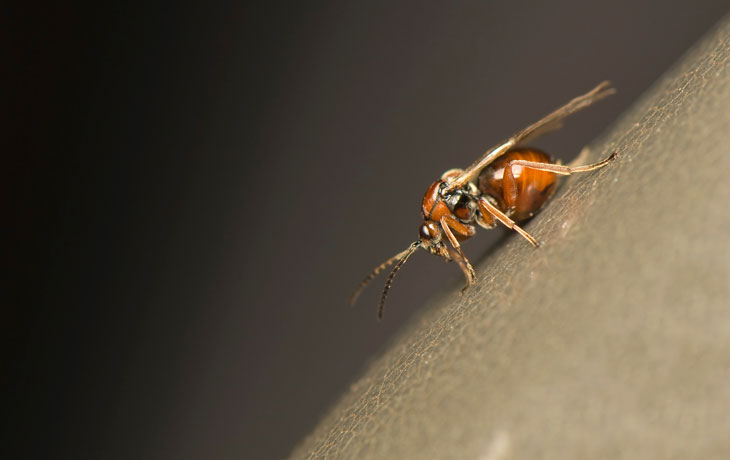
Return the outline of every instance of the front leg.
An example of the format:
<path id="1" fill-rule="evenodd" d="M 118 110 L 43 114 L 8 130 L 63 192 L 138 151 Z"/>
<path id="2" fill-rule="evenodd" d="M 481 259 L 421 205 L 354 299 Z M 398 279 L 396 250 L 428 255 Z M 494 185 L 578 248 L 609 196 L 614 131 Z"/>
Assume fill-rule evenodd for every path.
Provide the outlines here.
<path id="1" fill-rule="evenodd" d="M 474 281 L 472 277 L 473 269 L 470 273 L 469 269 L 471 268 L 468 261 L 463 256 L 463 254 L 461 254 L 452 248 L 448 247 L 447 251 L 452 260 L 456 261 L 465 276 L 466 282 L 465 286 L 461 289 L 460 294 L 462 294 L 472 285 Z"/>
<path id="2" fill-rule="evenodd" d="M 476 281 L 476 273 L 469 261 L 463 253 L 459 242 L 451 230 L 452 228 L 464 236 L 468 237 L 472 236 L 475 232 L 474 228 L 461 223 L 452 217 L 448 216 L 443 216 L 440 220 L 441 227 L 459 258 L 454 258 L 461 267 L 466 279 L 466 285 L 462 290 L 462 292 L 468 288 L 472 283 Z"/>

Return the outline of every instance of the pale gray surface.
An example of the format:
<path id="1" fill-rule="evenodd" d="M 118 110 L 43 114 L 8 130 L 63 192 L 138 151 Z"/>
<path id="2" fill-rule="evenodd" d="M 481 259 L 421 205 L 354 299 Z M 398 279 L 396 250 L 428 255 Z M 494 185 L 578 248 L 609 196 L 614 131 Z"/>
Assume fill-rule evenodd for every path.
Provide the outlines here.
<path id="1" fill-rule="evenodd" d="M 730 73 L 728 66 L 730 23 L 727 19 L 690 52 L 590 148 L 589 162 L 617 151 L 621 157 L 608 168 L 565 180 L 554 200 L 526 228 L 544 244 L 536 251 L 516 234 L 477 267 L 480 282 L 463 297 L 457 296 L 458 285 L 433 302 L 373 363 L 294 453 L 293 458 L 454 458 L 463 459 L 552 458 L 725 458 L 730 455 L 730 196 Z"/>

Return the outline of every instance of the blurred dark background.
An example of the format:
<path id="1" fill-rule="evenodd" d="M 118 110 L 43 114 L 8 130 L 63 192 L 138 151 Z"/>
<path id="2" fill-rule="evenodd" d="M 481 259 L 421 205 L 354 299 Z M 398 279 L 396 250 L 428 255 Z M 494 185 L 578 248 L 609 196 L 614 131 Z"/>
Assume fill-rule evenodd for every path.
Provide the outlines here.
<path id="1" fill-rule="evenodd" d="M 465 166 L 493 144 L 604 79 L 612 79 L 620 94 L 570 119 L 565 129 L 536 144 L 568 160 L 615 118 L 726 12 L 727 2 L 704 0 L 668 3 L 655 0 L 545 4 L 537 1 L 431 2 L 295 2 L 255 6 L 238 2 L 198 5 L 183 3 L 83 7 L 18 5 L 6 7 L 5 105 L 9 122 L 4 150 L 5 260 L 2 379 L 10 430 L 4 430 L 3 448 L 29 458 L 66 455 L 76 458 L 284 458 L 392 335 L 435 292 L 460 286 L 460 270 L 424 253 L 414 256 L 395 282 L 384 323 L 374 319 L 382 278 L 375 281 L 353 309 L 345 305 L 351 290 L 373 266 L 405 247 L 417 234 L 420 201 L 426 187 L 446 169 Z M 478 261 L 506 232 L 484 232 L 465 248 Z"/>

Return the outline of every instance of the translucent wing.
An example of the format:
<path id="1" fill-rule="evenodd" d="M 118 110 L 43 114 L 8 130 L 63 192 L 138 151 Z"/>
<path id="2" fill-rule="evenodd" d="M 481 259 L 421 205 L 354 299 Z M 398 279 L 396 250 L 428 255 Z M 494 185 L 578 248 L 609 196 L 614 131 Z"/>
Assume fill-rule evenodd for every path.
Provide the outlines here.
<path id="1" fill-rule="evenodd" d="M 448 189 L 452 190 L 461 187 L 471 180 L 480 171 L 494 160 L 519 144 L 535 138 L 546 133 L 560 128 L 564 119 L 570 115 L 616 92 L 609 81 L 604 81 L 588 92 L 575 98 L 546 116 L 517 133 L 501 144 L 489 150 L 450 182 Z"/>

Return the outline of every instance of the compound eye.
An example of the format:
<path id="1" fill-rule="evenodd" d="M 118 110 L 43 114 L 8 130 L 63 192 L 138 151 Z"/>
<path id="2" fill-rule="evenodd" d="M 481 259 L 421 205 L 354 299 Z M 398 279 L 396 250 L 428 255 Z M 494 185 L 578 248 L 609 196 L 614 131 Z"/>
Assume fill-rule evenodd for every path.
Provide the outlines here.
<path id="1" fill-rule="evenodd" d="M 434 222 L 424 222 L 419 228 L 419 235 L 422 241 L 428 242 L 432 240 L 437 237 L 438 233 L 439 233 Z"/>
<path id="2" fill-rule="evenodd" d="M 430 233 L 429 235 L 428 227 L 426 223 L 423 223 L 419 228 L 419 234 L 421 239 L 424 240 L 430 240 L 431 238 Z"/>

